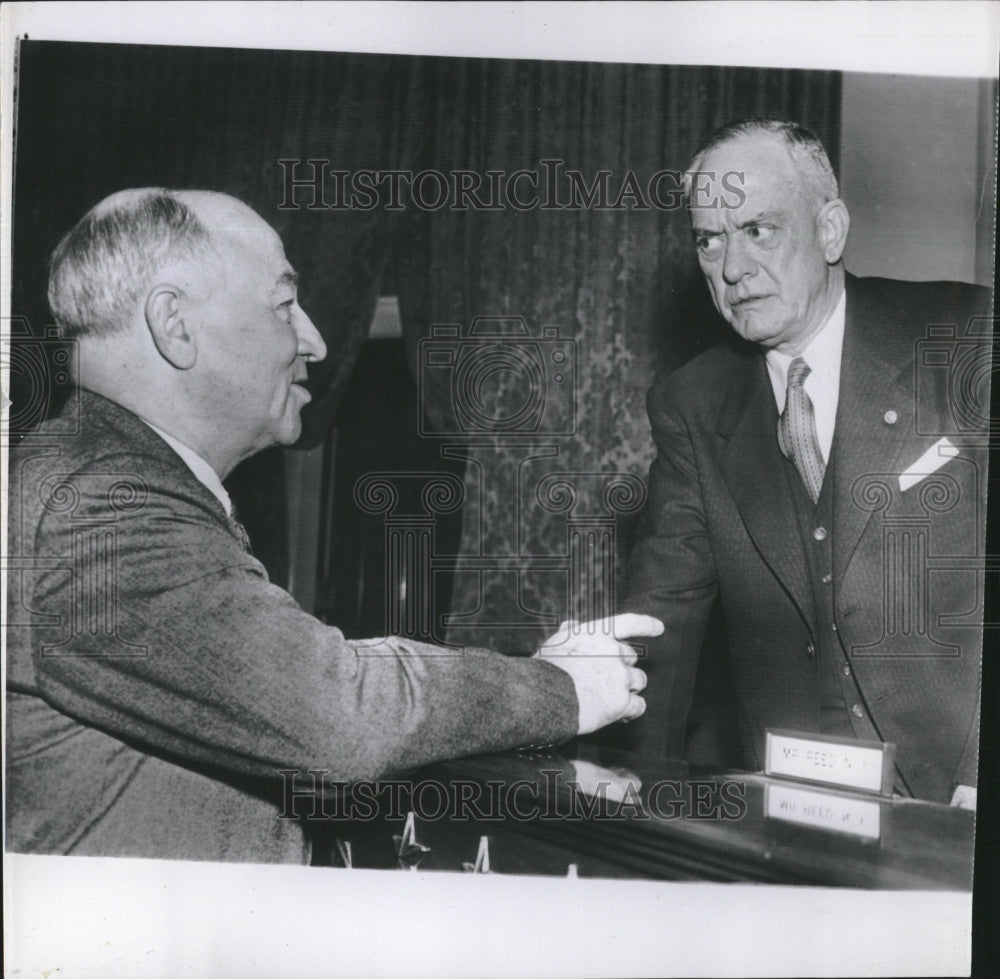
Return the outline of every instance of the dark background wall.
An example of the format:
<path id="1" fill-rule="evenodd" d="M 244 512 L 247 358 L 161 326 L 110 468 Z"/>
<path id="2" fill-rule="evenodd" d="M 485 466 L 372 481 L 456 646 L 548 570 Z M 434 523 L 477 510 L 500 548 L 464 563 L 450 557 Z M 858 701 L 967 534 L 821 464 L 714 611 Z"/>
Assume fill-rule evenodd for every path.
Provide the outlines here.
<path id="1" fill-rule="evenodd" d="M 554 336 L 574 355 L 574 384 L 546 388 L 545 417 L 574 418 L 527 468 L 509 438 L 477 430 L 474 462 L 456 464 L 464 482 L 459 537 L 447 553 L 517 559 L 516 573 L 486 567 L 431 596 L 436 631 L 455 639 L 525 650 L 564 615 L 582 585 L 569 581 L 565 514 L 551 514 L 533 503 L 536 485 L 555 472 L 644 474 L 652 453 L 642 402 L 654 372 L 681 362 L 723 335 L 695 266 L 685 214 L 637 202 L 621 207 L 489 211 L 286 208 L 283 159 L 325 159 L 340 169 L 539 170 L 541 160 L 558 158 L 587 177 L 608 170 L 613 194 L 633 172 L 641 187 L 659 169 L 682 169 L 702 135 L 736 115 L 771 113 L 798 117 L 821 133 L 836 159 L 840 128 L 840 79 L 836 73 L 793 71 L 76 44 L 23 41 L 20 48 L 13 241 L 12 306 L 38 336 L 46 324 L 45 262 L 58 237 L 97 200 L 125 186 L 201 187 L 226 191 L 246 200 L 281 232 L 290 259 L 302 274 L 301 298 L 335 354 L 310 375 L 314 398 L 306 419 L 306 445 L 329 444 L 332 424 L 340 420 L 339 459 L 353 457 L 344 442 L 351 425 L 338 414 L 379 294 L 399 296 L 406 364 L 415 383 L 420 380 L 420 345 L 436 323 L 468 327 L 477 316 L 521 317 L 531 337 Z M 229 482 L 258 552 L 277 581 L 289 581 L 285 458 L 276 450 L 250 461 Z M 426 386 L 421 405 L 401 383 L 353 393 L 350 407 L 373 419 L 394 408 L 401 436 L 416 440 L 438 460 L 431 469 L 456 470 L 416 426 L 420 412 L 456 435 L 448 383 Z M 514 411 L 523 393 L 516 377 L 483 394 L 500 415 Z M 349 514 L 329 521 L 334 479 L 327 479 L 318 515 L 328 543 Z M 341 613 L 332 576 L 318 582 L 317 605 L 332 615 Z M 466 614 L 461 627 L 439 621 L 451 606 Z M 618 544 L 627 544 L 631 514 L 621 514 Z M 351 436 L 371 446 L 371 432 L 362 428 Z M 606 583 L 595 583 L 600 601 L 611 600 Z M 386 463 L 354 454 L 359 467 Z M 339 560 L 336 550 L 321 557 L 325 568 Z M 399 466 L 416 457 L 398 446 Z M 525 632 L 511 626 L 522 618 L 532 623 Z M 365 413 L 365 401 L 389 402 Z M 380 523 L 354 509 L 354 520 Z"/>
<path id="2" fill-rule="evenodd" d="M 259 554 L 273 576 L 355 635 L 381 631 L 401 585 L 384 567 L 385 515 L 361 512 L 352 493 L 357 480 L 374 469 L 450 473 L 462 480 L 465 504 L 441 520 L 438 544 L 448 558 L 477 559 L 480 567 L 436 574 L 418 600 L 433 605 L 430 635 L 525 652 L 572 608 L 611 602 L 615 582 L 572 580 L 566 548 L 567 514 L 546 512 L 533 495 L 546 476 L 574 473 L 584 506 L 601 494 L 594 473 L 644 477 L 653 452 L 642 401 L 654 373 L 677 365 L 725 335 L 697 271 L 684 212 L 652 208 L 475 211 L 287 208 L 282 159 L 326 159 L 337 168 L 512 170 L 556 158 L 588 175 L 609 169 L 616 188 L 630 170 L 642 181 L 660 169 L 682 169 L 702 136 L 730 118 L 768 113 L 798 119 L 816 130 L 843 171 L 843 192 L 855 218 L 849 265 L 862 274 L 982 279 L 993 207 L 977 207 L 977 189 L 990 183 L 994 85 L 771 69 L 712 68 L 27 42 L 19 50 L 11 309 L 40 337 L 49 321 L 45 300 L 46 259 L 61 234 L 101 197 L 126 186 L 200 187 L 225 191 L 246 200 L 277 228 L 302 279 L 301 301 L 326 337 L 332 355 L 310 375 L 315 401 L 307 410 L 305 446 L 318 447 L 293 459 L 275 449 L 245 463 L 228 482 Z M 579 375 L 565 405 L 554 384 L 546 392 L 553 412 L 574 411 L 573 433 L 533 440 L 550 454 L 525 453 L 530 442 L 478 431 L 463 460 L 447 457 L 416 421 L 426 411 L 447 429 L 452 392 L 430 384 L 418 403 L 421 346 L 436 323 L 468 324 L 481 315 L 522 317 L 535 338 L 545 329 L 572 346 Z M 360 361 L 378 295 L 398 296 L 403 339 L 370 343 Z M 487 393 L 500 414 L 516 407 L 523 390 L 502 384 Z M 627 550 L 634 512 L 620 512 L 615 521 L 617 555 Z M 16 410 L 21 379 L 11 377 Z"/>

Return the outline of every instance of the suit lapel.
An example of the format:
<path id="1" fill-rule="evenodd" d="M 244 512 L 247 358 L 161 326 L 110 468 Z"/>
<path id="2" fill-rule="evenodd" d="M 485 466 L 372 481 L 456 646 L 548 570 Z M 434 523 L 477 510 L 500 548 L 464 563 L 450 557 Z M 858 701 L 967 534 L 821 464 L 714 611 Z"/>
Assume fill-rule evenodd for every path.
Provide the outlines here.
<path id="1" fill-rule="evenodd" d="M 808 570 L 799 532 L 794 503 L 777 442 L 776 429 L 778 414 L 763 357 L 757 353 L 740 358 L 733 373 L 717 429 L 718 434 L 729 441 L 722 455 L 722 473 L 747 530 L 762 557 L 792 597 L 808 623 L 813 621 L 813 609 L 808 580 Z"/>
<path id="2" fill-rule="evenodd" d="M 113 438 L 116 451 L 121 442 L 127 445 L 130 453 L 137 455 L 149 455 L 160 460 L 174 471 L 177 484 L 201 500 L 235 537 L 241 538 L 222 504 L 210 490 L 197 478 L 188 466 L 167 442 L 148 425 L 128 409 L 85 388 L 79 391 L 79 411 L 85 418 L 97 421 L 106 434 L 90 438 Z"/>
<path id="3" fill-rule="evenodd" d="M 890 483 L 900 470 L 899 457 L 903 447 L 912 441 L 915 408 L 912 386 L 912 352 L 891 343 L 891 324 L 881 321 L 872 302 L 848 276 L 845 334 L 840 376 L 840 388 L 832 454 L 834 486 L 834 575 L 840 581 L 873 513 L 884 506 L 884 496 L 877 488 L 879 483 Z"/>

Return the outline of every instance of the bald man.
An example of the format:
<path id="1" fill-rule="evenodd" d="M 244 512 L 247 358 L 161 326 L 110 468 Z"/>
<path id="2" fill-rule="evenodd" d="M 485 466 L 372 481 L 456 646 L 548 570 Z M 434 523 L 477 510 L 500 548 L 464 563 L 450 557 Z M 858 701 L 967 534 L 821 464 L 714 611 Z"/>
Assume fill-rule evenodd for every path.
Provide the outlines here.
<path id="1" fill-rule="evenodd" d="M 309 834 L 298 821 L 280 817 L 281 771 L 322 771 L 334 782 L 383 777 L 455 755 L 560 741 L 642 713 L 645 678 L 624 638 L 657 633 L 660 624 L 643 616 L 620 617 L 597 629 L 565 627 L 531 659 L 508 658 L 480 649 L 446 650 L 396 638 L 351 642 L 298 607 L 253 558 L 222 483 L 234 465 L 267 446 L 292 444 L 300 433 L 307 364 L 326 357 L 324 341 L 297 301 L 296 277 L 274 230 L 245 204 L 219 193 L 143 189 L 120 192 L 97 205 L 57 246 L 50 265 L 49 304 L 66 337 L 76 339 L 78 391 L 59 417 L 47 422 L 11 456 L 10 554 L 18 560 L 10 575 L 8 645 L 7 842 L 14 851 L 258 861 L 309 861 Z"/>

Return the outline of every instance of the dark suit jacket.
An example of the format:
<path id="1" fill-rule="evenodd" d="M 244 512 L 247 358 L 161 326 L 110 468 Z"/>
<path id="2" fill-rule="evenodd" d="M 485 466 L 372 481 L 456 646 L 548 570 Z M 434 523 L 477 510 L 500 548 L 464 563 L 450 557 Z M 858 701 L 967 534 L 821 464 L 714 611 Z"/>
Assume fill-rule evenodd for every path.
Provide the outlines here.
<path id="1" fill-rule="evenodd" d="M 312 785 L 306 769 L 322 770 L 338 781 L 374 778 L 456 755 L 566 739 L 576 734 L 578 705 L 571 679 L 544 661 L 508 658 L 479 649 L 447 650 L 398 639 L 355 643 L 303 611 L 286 592 L 270 583 L 262 565 L 245 551 L 223 508 L 166 443 L 133 414 L 86 390 L 12 454 L 9 559 L 7 786 L 8 846 L 17 851 L 265 861 L 305 861 L 309 853 L 302 828 L 295 820 L 277 818 L 283 795 L 279 770 L 301 770 L 299 787 Z"/>
<path id="2" fill-rule="evenodd" d="M 647 403 L 658 455 L 651 468 L 648 501 L 630 566 L 627 608 L 658 615 L 667 623 L 664 639 L 650 644 L 648 710 L 637 732 L 647 747 L 680 753 L 706 618 L 716 594 L 721 601 L 739 706 L 746 764 L 761 768 L 766 727 L 819 730 L 818 659 L 813 654 L 820 630 L 836 627 L 879 737 L 896 744 L 899 787 L 919 797 L 947 801 L 955 783 L 976 784 L 980 672 L 990 337 L 979 335 L 990 324 L 969 319 L 989 312 L 989 292 L 957 283 L 912 283 L 848 277 L 839 403 L 827 480 L 832 480 L 833 609 L 816 609 L 786 469 L 776 442 L 777 409 L 760 350 L 736 341 L 715 347 L 652 387 Z M 898 478 L 945 435 L 961 450 L 957 457 L 904 492 Z"/>

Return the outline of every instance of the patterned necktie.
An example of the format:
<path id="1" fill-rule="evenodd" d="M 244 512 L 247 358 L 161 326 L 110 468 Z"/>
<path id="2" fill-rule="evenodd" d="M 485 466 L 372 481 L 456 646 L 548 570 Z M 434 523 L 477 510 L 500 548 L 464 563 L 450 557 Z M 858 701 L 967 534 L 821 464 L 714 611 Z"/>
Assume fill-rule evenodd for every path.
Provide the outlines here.
<path id="1" fill-rule="evenodd" d="M 802 386 L 811 369 L 802 358 L 794 358 L 788 369 L 785 407 L 779 419 L 777 430 L 779 447 L 786 458 L 793 462 L 813 503 L 817 502 L 824 477 L 825 468 L 816 432 L 813 404 Z"/>

